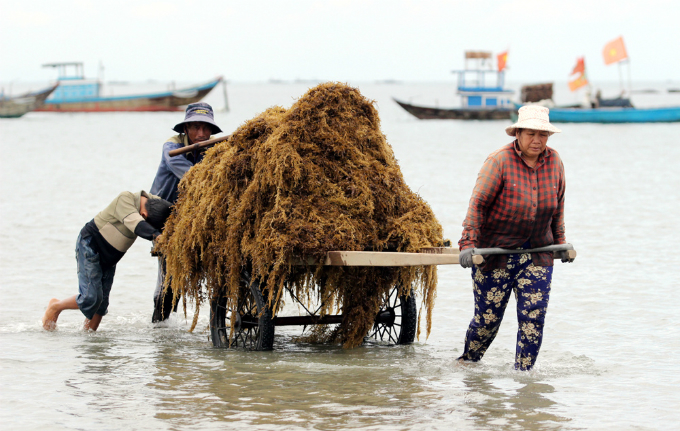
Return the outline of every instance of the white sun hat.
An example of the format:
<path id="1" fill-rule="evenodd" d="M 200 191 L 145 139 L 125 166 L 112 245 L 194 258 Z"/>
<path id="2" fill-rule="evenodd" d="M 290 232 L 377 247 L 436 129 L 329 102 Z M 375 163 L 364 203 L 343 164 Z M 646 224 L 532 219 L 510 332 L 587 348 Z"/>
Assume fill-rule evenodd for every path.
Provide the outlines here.
<path id="1" fill-rule="evenodd" d="M 518 121 L 505 129 L 506 133 L 510 136 L 515 136 L 515 130 L 519 128 L 522 129 L 529 129 L 547 131 L 551 134 L 561 132 L 561 130 L 549 123 L 549 108 L 537 105 L 527 105 L 520 108 L 518 112 Z"/>

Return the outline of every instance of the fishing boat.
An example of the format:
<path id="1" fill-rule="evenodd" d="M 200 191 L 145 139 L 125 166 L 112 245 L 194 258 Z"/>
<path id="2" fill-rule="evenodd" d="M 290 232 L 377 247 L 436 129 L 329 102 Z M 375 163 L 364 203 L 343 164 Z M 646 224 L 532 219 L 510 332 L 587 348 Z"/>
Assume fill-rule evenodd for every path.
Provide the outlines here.
<path id="1" fill-rule="evenodd" d="M 45 101 L 55 90 L 58 86 L 58 83 L 49 88 L 12 97 L 0 94 L 0 118 L 17 118 L 40 107 Z"/>
<path id="2" fill-rule="evenodd" d="M 591 97 L 592 88 L 586 74 L 585 58 L 577 58 L 577 62 L 571 73 L 572 78 L 568 83 L 569 87 L 572 92 L 582 88 L 586 88 L 585 99 L 582 105 L 560 106 L 555 106 L 551 98 L 539 101 L 522 99 L 523 102 L 537 102 L 549 107 L 550 111 L 550 122 L 567 123 L 645 123 L 668 122 L 680 122 L 680 106 L 638 108 L 634 106 L 629 98 L 623 97 L 625 93 L 622 89 L 621 96 L 610 99 L 604 99 L 598 90 L 594 98 Z M 624 61 L 628 62 L 628 56 L 621 36 L 605 45 L 603 52 L 603 58 L 606 65 L 618 63 L 621 78 L 621 63 Z M 629 76 L 629 93 L 633 92 L 631 88 Z M 516 119 L 516 114 L 513 114 L 512 119 Z M 552 89 L 549 95 L 552 96 Z"/>
<path id="3" fill-rule="evenodd" d="M 83 72 L 83 64 L 78 62 L 52 63 L 43 65 L 43 67 L 53 67 L 59 70 L 58 87 L 37 111 L 62 112 L 101 112 L 124 111 L 179 111 L 181 107 L 201 100 L 218 84 L 223 81 L 223 77 L 218 77 L 204 84 L 182 89 L 146 94 L 111 96 L 106 97 L 101 95 L 102 84 L 99 80 L 85 79 Z"/>
<path id="4" fill-rule="evenodd" d="M 605 107 L 585 109 L 581 108 L 559 108 L 561 107 L 550 108 L 550 122 L 573 123 L 643 123 L 666 122 L 680 122 L 680 106 L 673 107 L 643 108 L 627 107 Z"/>
<path id="5" fill-rule="evenodd" d="M 465 69 L 452 71 L 458 75 L 457 94 L 461 95 L 461 108 L 446 108 L 419 106 L 392 98 L 396 103 L 411 114 L 420 119 L 441 119 L 484 120 L 509 119 L 511 112 L 515 109 L 514 105 L 510 100 L 510 96 L 514 91 L 504 88 L 505 66 L 507 58 L 507 52 L 498 55 L 498 70 L 492 68 L 492 56 L 491 52 L 473 51 L 465 51 Z M 486 85 L 487 75 L 496 75 L 496 84 Z M 472 67 L 468 68 L 468 61 L 472 61 Z"/>

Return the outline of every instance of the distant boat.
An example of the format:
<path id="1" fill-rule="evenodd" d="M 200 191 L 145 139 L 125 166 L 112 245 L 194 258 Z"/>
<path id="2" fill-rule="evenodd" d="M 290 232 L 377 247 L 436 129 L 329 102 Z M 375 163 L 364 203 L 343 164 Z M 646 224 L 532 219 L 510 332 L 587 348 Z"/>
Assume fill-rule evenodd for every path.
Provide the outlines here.
<path id="1" fill-rule="evenodd" d="M 615 98 L 605 99 L 601 97 L 600 90 L 596 93 L 595 97 L 591 99 L 591 87 L 586 75 L 585 60 L 582 56 L 577 62 L 570 75 L 574 77 L 569 83 L 570 90 L 575 91 L 582 87 L 587 87 L 586 98 L 583 104 L 564 106 L 555 105 L 552 99 L 552 84 L 541 84 L 545 89 L 549 85 L 549 91 L 539 97 L 524 97 L 525 93 L 529 94 L 534 90 L 531 85 L 522 88 L 522 101 L 526 103 L 536 103 L 550 108 L 549 117 L 551 122 L 562 123 L 639 123 L 680 122 L 680 106 L 645 108 L 635 108 L 630 99 L 620 96 Z M 623 45 L 622 40 L 616 39 L 615 43 L 620 46 L 616 62 L 626 58 L 625 51 L 621 52 Z M 618 52 L 606 48 L 604 52 L 606 65 L 610 56 Z M 511 119 L 516 121 L 518 115 L 514 112 Z M 518 109 L 522 106 L 518 105 Z"/>
<path id="2" fill-rule="evenodd" d="M 680 122 L 680 106 L 674 107 L 642 108 L 606 107 L 586 109 L 580 108 L 550 108 L 549 116 L 551 122 L 572 123 L 643 123 L 666 122 Z"/>
<path id="3" fill-rule="evenodd" d="M 101 81 L 85 79 L 82 70 L 82 63 L 74 62 L 72 63 L 55 63 L 42 65 L 46 67 L 54 67 L 59 69 L 59 86 L 54 92 L 37 111 L 60 112 L 101 112 L 124 111 L 179 111 L 181 107 L 201 100 L 218 84 L 223 81 L 221 76 L 207 83 L 188 88 L 147 94 L 114 96 L 105 97 L 101 96 Z M 69 67 L 75 67 L 75 73 L 69 75 L 67 72 Z"/>
<path id="4" fill-rule="evenodd" d="M 396 103 L 411 114 L 420 119 L 446 119 L 469 120 L 486 120 L 509 119 L 513 108 L 477 108 L 473 109 L 469 108 L 443 108 L 419 106 L 410 104 L 393 98 Z"/>
<path id="5" fill-rule="evenodd" d="M 491 69 L 491 61 L 492 56 L 491 52 L 465 51 L 466 66 L 465 70 L 456 70 L 452 72 L 458 74 L 458 84 L 457 93 L 461 96 L 462 102 L 460 108 L 446 108 L 419 106 L 392 98 L 396 103 L 411 114 L 420 119 L 445 119 L 478 120 L 508 119 L 515 108 L 509 97 L 514 91 L 504 88 L 505 61 L 507 57 L 507 53 L 498 54 L 498 70 Z M 492 86 L 486 86 L 485 79 L 488 74 L 496 74 L 496 83 Z M 471 68 L 467 68 L 467 60 L 472 60 L 475 65 Z"/>
<path id="6" fill-rule="evenodd" d="M 40 107 L 45 101 L 55 90 L 59 86 L 56 84 L 49 88 L 35 92 L 23 94 L 19 96 L 10 97 L 8 96 L 0 95 L 0 118 L 17 118 Z"/>

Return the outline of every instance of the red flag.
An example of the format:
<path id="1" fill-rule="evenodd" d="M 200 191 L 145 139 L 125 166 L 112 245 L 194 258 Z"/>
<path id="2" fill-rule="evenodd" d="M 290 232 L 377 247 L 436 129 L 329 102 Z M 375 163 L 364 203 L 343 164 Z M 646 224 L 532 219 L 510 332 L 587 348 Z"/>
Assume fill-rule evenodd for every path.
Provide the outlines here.
<path id="1" fill-rule="evenodd" d="M 570 75 L 573 75 L 577 73 L 581 73 L 581 74 L 585 73 L 585 70 L 584 57 L 582 57 L 577 59 L 577 63 Z"/>
<path id="2" fill-rule="evenodd" d="M 588 81 L 585 75 L 586 74 L 581 74 L 575 79 L 569 82 L 569 87 L 572 92 L 588 84 Z"/>
<path id="3" fill-rule="evenodd" d="M 507 60 L 508 54 L 508 50 L 497 55 L 498 68 L 498 72 L 499 72 L 503 71 L 506 67 Z"/>
<path id="4" fill-rule="evenodd" d="M 628 56 L 621 36 L 605 45 L 603 52 L 603 56 L 605 64 L 607 65 L 626 59 Z"/>

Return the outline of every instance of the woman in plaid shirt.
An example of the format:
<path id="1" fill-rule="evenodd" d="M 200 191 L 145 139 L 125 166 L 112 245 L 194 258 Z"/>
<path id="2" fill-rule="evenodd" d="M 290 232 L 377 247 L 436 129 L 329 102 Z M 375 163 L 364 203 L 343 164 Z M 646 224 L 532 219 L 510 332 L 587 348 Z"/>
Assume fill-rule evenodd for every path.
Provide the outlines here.
<path id="1" fill-rule="evenodd" d="M 464 223 L 464 229 L 459 243 L 461 267 L 472 268 L 473 289 L 475 302 L 475 313 L 466 335 L 464 352 L 458 361 L 480 361 L 498 332 L 511 291 L 515 292 L 519 324 L 514 369 L 529 370 L 534 366 L 541 344 L 545 314 L 548 304 L 553 268 L 552 252 L 485 256 L 485 262 L 479 266 L 472 266 L 472 248 L 499 247 L 509 249 L 526 249 L 566 243 L 564 221 L 565 178 L 563 165 L 558 153 L 547 145 L 549 136 L 561 131 L 549 123 L 549 110 L 544 107 L 532 105 L 520 108 L 518 122 L 506 129 L 506 133 L 516 139 L 493 153 L 486 159 L 477 178 Z"/>

